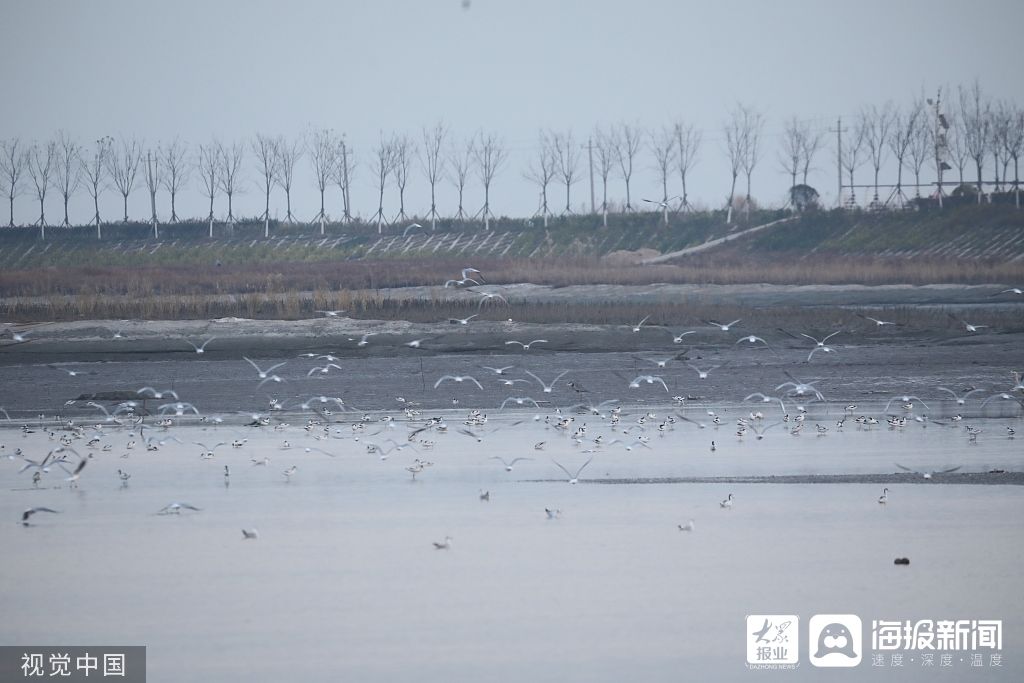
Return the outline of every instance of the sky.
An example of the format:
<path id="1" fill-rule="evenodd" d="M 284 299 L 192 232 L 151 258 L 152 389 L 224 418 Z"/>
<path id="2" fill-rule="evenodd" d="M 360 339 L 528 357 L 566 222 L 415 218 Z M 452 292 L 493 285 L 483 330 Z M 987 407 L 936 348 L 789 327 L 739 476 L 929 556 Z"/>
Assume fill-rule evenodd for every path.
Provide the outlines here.
<path id="1" fill-rule="evenodd" d="M 492 186 L 491 206 L 498 215 L 529 216 L 537 209 L 538 190 L 523 175 L 536 152 L 539 129 L 570 130 L 582 144 L 596 127 L 627 121 L 655 130 L 681 120 L 703 132 L 702 148 L 689 180 L 691 200 L 706 207 L 722 207 L 730 184 L 721 126 L 740 101 L 765 116 L 761 159 L 753 174 L 752 195 L 764 205 L 782 205 L 789 183 L 777 155 L 784 120 L 794 115 L 825 132 L 870 104 L 908 104 L 916 95 L 978 81 L 987 94 L 1024 106 L 1024 81 L 1019 74 L 1024 6 L 1019 0 L 984 0 L 969 7 L 951 0 L 830 2 L 809 0 L 691 2 L 687 0 L 483 0 L 271 1 L 0 0 L 0 39 L 5 55 L 0 74 L 0 139 L 45 140 L 62 129 L 88 148 L 99 136 L 138 137 L 151 146 L 179 137 L 190 144 L 251 139 L 256 132 L 296 137 L 311 127 L 328 127 L 345 134 L 358 162 L 351 192 L 355 212 L 367 218 L 378 208 L 369 159 L 381 134 L 403 133 L 418 139 L 422 128 L 444 121 L 456 146 L 479 131 L 499 134 L 509 153 Z M 809 179 L 826 203 L 836 201 L 835 136 L 831 133 Z M 307 157 L 299 162 L 292 202 L 301 218 L 312 218 L 320 208 Z M 236 214 L 260 215 L 264 198 L 251 151 L 244 167 L 243 195 L 236 197 Z M 652 156 L 644 149 L 632 185 L 633 198 L 661 196 Z M 406 205 L 421 215 L 429 208 L 429 188 L 417 165 L 407 188 Z M 204 202 L 195 179 L 179 198 L 179 214 L 205 216 Z M 572 208 L 590 207 L 585 153 L 582 180 L 572 188 Z M 39 215 L 28 192 L 16 201 L 15 221 L 29 223 Z M 92 214 L 84 188 L 72 201 L 72 222 L 85 223 Z M 132 217 L 148 218 L 148 200 L 141 181 L 129 204 Z M 445 181 L 439 188 L 439 210 L 450 215 L 456 208 L 454 185 Z M 104 196 L 100 210 L 109 220 L 118 216 L 120 198 L 112 190 Z M 474 211 L 482 204 L 482 185 L 473 177 L 467 189 L 467 208 Z M 613 202 L 624 199 L 623 180 L 613 176 L 608 191 Z M 341 215 L 340 192 L 328 191 L 328 214 Z M 397 191 L 392 184 L 385 195 L 385 212 L 397 213 Z M 283 218 L 284 196 L 278 189 L 271 199 L 271 214 Z M 54 192 L 46 214 L 61 219 Z M 157 201 L 161 216 L 168 208 L 163 192 Z M 226 213 L 226 202 L 218 198 L 217 214 Z M 554 187 L 555 207 L 565 193 Z M 670 194 L 680 191 L 675 177 Z"/>

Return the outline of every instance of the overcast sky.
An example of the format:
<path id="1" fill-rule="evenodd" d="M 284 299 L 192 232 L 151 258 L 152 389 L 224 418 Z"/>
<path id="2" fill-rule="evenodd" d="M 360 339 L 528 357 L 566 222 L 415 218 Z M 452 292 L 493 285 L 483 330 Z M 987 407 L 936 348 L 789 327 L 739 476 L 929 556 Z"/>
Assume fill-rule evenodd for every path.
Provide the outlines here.
<path id="1" fill-rule="evenodd" d="M 595 126 L 630 120 L 654 128 L 682 119 L 703 129 L 704 141 L 691 181 L 691 197 L 707 206 L 720 206 L 728 192 L 729 176 L 722 145 L 721 125 L 738 100 L 758 108 L 766 117 L 762 159 L 753 177 L 753 194 L 764 203 L 782 203 L 788 183 L 776 156 L 783 121 L 794 114 L 826 129 L 868 104 L 908 103 L 916 93 L 978 80 L 987 93 L 1024 105 L 1024 80 L 1019 73 L 1024 6 L 1020 0 L 994 0 L 968 4 L 946 0 L 823 2 L 597 0 L 566 2 L 547 0 L 445 0 L 309 1 L 0 1 L 0 42 L 3 46 L 1 138 L 45 139 L 62 128 L 87 146 L 102 135 L 135 135 L 152 145 L 178 136 L 190 143 L 250 138 L 256 132 L 296 136 L 309 126 L 326 126 L 346 134 L 359 162 L 351 193 L 355 210 L 366 218 L 377 209 L 368 158 L 381 131 L 419 135 L 420 127 L 444 120 L 457 143 L 479 130 L 500 133 L 511 153 L 493 185 L 492 206 L 499 215 L 532 215 L 538 191 L 522 178 L 540 128 L 571 129 L 582 142 Z M 809 180 L 827 200 L 835 198 L 834 135 Z M 301 216 L 312 218 L 318 207 L 305 158 L 292 201 Z M 263 207 L 252 154 L 248 156 L 246 193 L 237 199 L 241 214 L 257 215 Z M 634 198 L 660 195 L 652 160 L 645 150 L 633 187 Z M 407 205 L 423 214 L 429 206 L 426 183 L 418 172 L 409 183 Z M 182 197 L 178 212 L 204 216 L 203 201 L 194 185 Z M 73 222 L 86 222 L 91 214 L 84 189 L 73 205 Z M 19 198 L 15 220 L 31 221 L 37 214 L 28 195 Z M 132 216 L 146 218 L 149 202 L 141 188 L 130 203 Z M 445 182 L 438 200 L 444 214 L 455 210 L 454 189 Z M 585 169 L 583 181 L 573 187 L 573 205 L 590 204 Z M 117 217 L 118 198 L 109 193 L 102 207 L 107 218 Z M 477 210 L 483 193 L 474 179 L 466 203 Z M 340 194 L 331 190 L 328 212 L 340 215 Z M 398 210 L 395 189 L 388 189 L 387 211 Z M 625 195 L 617 177 L 609 192 L 616 201 Z M 272 201 L 272 213 L 282 214 L 283 197 L 279 191 Z"/>

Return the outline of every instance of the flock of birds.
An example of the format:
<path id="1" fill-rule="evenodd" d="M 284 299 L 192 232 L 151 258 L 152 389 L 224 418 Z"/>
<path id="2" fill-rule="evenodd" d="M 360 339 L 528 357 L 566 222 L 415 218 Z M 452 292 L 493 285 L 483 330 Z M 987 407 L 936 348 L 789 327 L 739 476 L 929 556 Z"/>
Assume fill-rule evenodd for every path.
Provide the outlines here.
<path id="1" fill-rule="evenodd" d="M 373 413 L 360 410 L 341 397 L 317 393 L 285 399 L 269 398 L 265 409 L 221 416 L 200 411 L 198 398 L 184 401 L 175 390 L 143 386 L 108 407 L 95 400 L 68 400 L 60 415 L 23 422 L 19 430 L 27 445 L 11 449 L 0 443 L 0 454 L 20 464 L 18 475 L 31 473 L 32 488 L 38 488 L 58 469 L 68 487 L 77 487 L 90 460 L 106 455 L 128 459 L 136 451 L 195 449 L 201 460 L 214 460 L 220 448 L 246 453 L 250 448 L 248 436 L 237 425 L 277 434 L 279 450 L 338 457 L 343 443 L 386 461 L 397 453 L 411 458 L 403 468 L 414 480 L 435 465 L 427 456 L 449 432 L 449 421 L 458 420 L 453 433 L 479 443 L 500 441 L 494 434 L 530 422 L 557 436 L 518 448 L 534 455 L 485 455 L 511 474 L 516 464 L 540 459 L 544 450 L 587 456 L 580 465 L 568 466 L 551 455 L 545 459 L 573 486 L 599 455 L 615 447 L 630 451 L 656 448 L 659 439 L 686 425 L 691 444 L 694 429 L 715 432 L 732 420 L 704 403 L 692 395 L 672 395 L 666 371 L 679 364 L 689 368 L 697 385 L 731 361 L 697 365 L 683 353 L 665 358 L 635 357 L 653 367 L 639 374 L 615 372 L 625 392 L 644 390 L 664 391 L 664 413 L 630 407 L 620 397 L 597 400 L 570 368 L 552 375 L 513 365 L 479 365 L 479 374 L 443 374 L 431 383 L 434 391 L 459 391 L 451 400 L 454 410 L 429 414 L 414 400 L 396 396 L 397 411 Z M 969 402 L 983 408 L 994 401 L 1024 406 L 1024 382 L 1019 372 L 1008 372 L 1014 383 L 996 387 L 935 387 L 939 395 L 927 399 L 951 407 L 949 416 L 930 418 L 931 404 L 916 395 L 892 395 L 878 416 L 855 405 L 831 402 L 818 387 L 820 380 L 801 379 L 785 368 L 779 383 L 731 400 L 743 407 L 734 423 L 736 441 L 761 440 L 775 427 L 797 438 L 810 422 L 818 437 L 852 428 L 869 430 L 883 423 L 896 432 L 914 425 L 945 427 L 963 434 L 973 444 L 983 431 L 965 420 Z M 501 401 L 497 409 L 517 408 L 536 413 L 493 421 L 480 406 L 461 413 L 460 403 L 473 404 L 472 393 L 486 387 L 537 389 L 533 396 L 520 392 Z M 786 336 L 807 344 L 807 363 L 817 354 L 837 354 L 841 329 L 821 333 L 780 331 Z M 257 389 L 304 379 L 281 377 L 288 360 L 270 364 L 244 356 Z M 304 377 L 317 379 L 343 368 L 339 355 L 309 352 L 299 356 L 311 365 Z M 634 333 L 669 333 L 673 346 L 682 344 L 699 329 L 674 331 L 650 324 L 650 315 L 627 327 Z M 445 281 L 444 286 L 470 288 L 486 282 L 480 270 L 465 267 L 458 278 Z M 761 347 L 778 354 L 763 334 L 747 333 L 720 346 Z M 163 516 L 202 512 L 200 506 L 174 500 L 153 513 Z M 743 320 L 723 322 L 708 319 L 701 324 L 712 333 L 730 336 Z M 550 343 L 543 339 L 505 341 L 505 345 L 526 354 Z M 36 505 L 23 511 L 19 523 L 29 527 L 38 513 L 58 514 L 58 509 Z M 929 479 L 958 471 L 962 465 L 924 472 L 895 463 L 899 469 Z M 216 336 L 200 340 L 183 339 L 197 355 L 203 355 Z M 500 292 L 477 292 L 481 305 L 508 301 Z M 56 365 L 48 366 L 73 378 L 99 374 Z M 370 346 L 374 332 L 350 338 L 356 349 Z M 861 314 L 866 323 L 879 328 L 898 325 L 894 322 Z M 987 326 L 956 319 L 967 334 L 978 334 Z M 43 436 L 49 452 L 40 458 L 25 451 L 38 447 Z M 271 466 L 270 457 L 250 457 L 252 468 Z M 429 337 L 400 342 L 409 349 L 421 349 Z M 280 473 L 287 483 L 299 474 L 294 463 Z M 453 538 L 432 542 L 437 550 L 451 550 Z M 737 500 L 731 492 L 718 506 L 730 511 Z M 119 485 L 128 488 L 131 474 L 118 468 Z M 242 540 L 259 539 L 256 528 L 243 528 Z M 196 427 L 215 435 L 212 440 L 196 441 Z M 676 525 L 681 532 L 694 532 L 694 519 Z M 562 509 L 544 509 L 548 520 L 561 518 Z M 223 465 L 223 485 L 230 486 L 231 466 Z M 10 331 L 14 342 L 28 342 L 26 333 Z M 343 317 L 344 311 L 318 311 L 328 318 Z M 880 505 L 889 503 L 888 487 L 877 498 Z M 1014 438 L 1014 425 L 1006 424 L 1005 438 Z M 480 490 L 480 501 L 489 502 L 491 491 Z M 17 425 L 4 407 L 0 408 L 9 425 Z M 449 322 L 468 326 L 475 316 Z M 708 439 L 710 453 L 719 449 L 714 439 Z M 219 440 L 229 431 L 235 438 Z"/>

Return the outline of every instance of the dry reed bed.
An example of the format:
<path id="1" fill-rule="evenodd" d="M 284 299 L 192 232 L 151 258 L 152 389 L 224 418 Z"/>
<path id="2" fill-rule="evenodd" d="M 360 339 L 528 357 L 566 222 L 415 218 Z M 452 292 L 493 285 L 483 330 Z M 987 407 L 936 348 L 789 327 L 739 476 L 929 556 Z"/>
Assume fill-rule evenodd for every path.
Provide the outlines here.
<path id="1" fill-rule="evenodd" d="M 0 297 L 68 295 L 123 295 L 140 298 L 162 295 L 186 296 L 221 294 L 278 293 L 318 290 L 351 290 L 440 285 L 447 279 L 458 277 L 462 268 L 471 265 L 484 271 L 489 284 L 530 283 L 560 287 L 579 284 L 644 285 L 654 283 L 685 284 L 741 284 L 758 283 L 803 285 L 826 284 L 1017 284 L 1024 282 L 1024 262 L 1001 262 L 946 259 L 905 260 L 843 255 L 815 254 L 809 257 L 696 256 L 672 265 L 636 265 L 614 266 L 596 258 L 550 259 L 545 260 L 452 258 L 262 263 L 199 267 L 192 265 L 109 266 L 95 265 L 49 267 L 0 272 Z"/>

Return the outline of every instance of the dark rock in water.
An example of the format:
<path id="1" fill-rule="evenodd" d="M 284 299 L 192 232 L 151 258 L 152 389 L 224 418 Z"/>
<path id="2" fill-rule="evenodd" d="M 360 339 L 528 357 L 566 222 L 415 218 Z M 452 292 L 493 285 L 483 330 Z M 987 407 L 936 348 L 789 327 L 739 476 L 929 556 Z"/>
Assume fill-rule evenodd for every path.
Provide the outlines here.
<path id="1" fill-rule="evenodd" d="M 894 564 L 897 565 L 907 565 L 911 564 L 909 558 L 897 558 L 894 560 Z"/>

